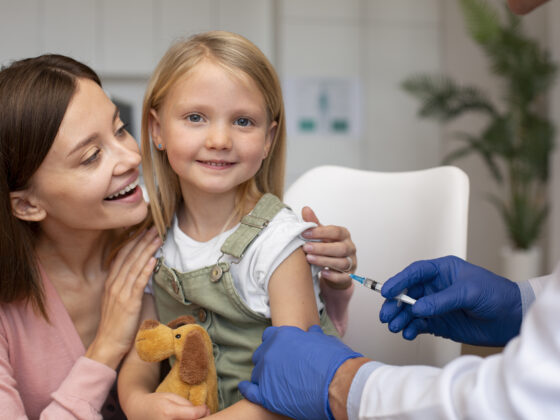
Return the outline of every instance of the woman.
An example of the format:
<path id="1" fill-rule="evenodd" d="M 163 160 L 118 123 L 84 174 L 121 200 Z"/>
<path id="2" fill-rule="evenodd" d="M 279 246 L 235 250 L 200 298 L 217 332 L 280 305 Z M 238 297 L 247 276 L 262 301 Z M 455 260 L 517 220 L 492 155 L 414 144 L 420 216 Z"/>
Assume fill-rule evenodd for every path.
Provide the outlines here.
<path id="1" fill-rule="evenodd" d="M 154 231 L 140 231 L 111 260 L 110 256 L 124 240 L 119 238 L 124 228 L 140 224 L 147 217 L 147 206 L 137 185 L 140 157 L 135 140 L 127 133 L 116 108 L 103 92 L 97 75 L 89 68 L 71 59 L 60 56 L 44 56 L 18 62 L 0 72 L 0 146 L 2 203 L 0 271 L 2 275 L 0 322 L 0 403 L 4 417 L 13 418 L 20 417 L 91 418 L 100 417 L 102 406 L 115 380 L 117 367 L 131 345 L 139 321 L 143 291 L 154 265 L 153 253 L 161 243 Z"/>
<path id="2" fill-rule="evenodd" d="M 112 392 L 118 366 L 130 347 L 143 309 L 153 311 L 151 296 L 143 297 L 143 291 L 155 263 L 153 253 L 162 244 L 154 229 L 147 230 L 147 208 L 138 185 L 140 155 L 136 142 L 127 132 L 116 107 L 103 92 L 98 76 L 88 67 L 70 58 L 57 55 L 46 55 L 16 62 L 0 72 L 0 190 L 3 198 L 0 213 L 0 272 L 2 276 L 0 291 L 0 407 L 5 418 L 117 418 L 122 415 Z M 315 231 L 315 236 L 331 239 L 333 243 L 315 244 L 315 258 L 328 263 L 343 265 L 347 254 L 355 264 L 354 247 L 346 230 L 334 227 L 324 227 Z M 205 407 L 191 407 L 183 400 L 180 405 L 194 419 L 206 413 Z"/>

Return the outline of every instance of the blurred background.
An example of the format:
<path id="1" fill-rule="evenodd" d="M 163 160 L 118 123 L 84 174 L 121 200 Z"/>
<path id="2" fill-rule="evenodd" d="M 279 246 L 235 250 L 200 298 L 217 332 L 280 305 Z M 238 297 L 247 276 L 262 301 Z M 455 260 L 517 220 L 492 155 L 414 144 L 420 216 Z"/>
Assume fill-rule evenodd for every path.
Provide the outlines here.
<path id="1" fill-rule="evenodd" d="M 401 82 L 411 75 L 424 72 L 447 74 L 460 83 L 474 83 L 499 100 L 501 83 L 489 70 L 486 56 L 467 34 L 459 2 L 455 0 L 22 0 L 15 1 L 0 0 L 0 63 L 6 64 L 15 59 L 51 52 L 66 54 L 85 62 L 100 74 L 106 90 L 128 115 L 133 135 L 139 138 L 140 110 L 145 85 L 158 60 L 173 40 L 210 29 L 222 29 L 240 33 L 259 45 L 275 66 L 283 83 L 288 117 L 288 145 L 287 186 L 305 171 L 317 165 L 332 164 L 376 171 L 409 171 L 437 166 L 457 144 L 448 140 L 456 130 L 475 130 L 483 125 L 483 117 L 465 117 L 445 126 L 416 116 L 420 104 L 400 87 Z M 500 250 L 509 242 L 499 214 L 486 197 L 498 188 L 478 155 L 453 162 L 469 175 L 471 186 L 469 217 L 468 260 L 501 273 Z M 548 273 L 560 258 L 560 155 L 557 150 L 551 157 L 551 176 L 548 190 L 551 204 L 549 215 L 539 244 L 545 252 L 541 270 Z M 555 62 L 560 55 L 560 1 L 553 1 L 522 19 L 525 32 L 550 52 Z M 560 90 L 556 82 L 543 102 L 542 112 L 560 127 Z M 503 1 L 488 0 L 502 13 Z"/>

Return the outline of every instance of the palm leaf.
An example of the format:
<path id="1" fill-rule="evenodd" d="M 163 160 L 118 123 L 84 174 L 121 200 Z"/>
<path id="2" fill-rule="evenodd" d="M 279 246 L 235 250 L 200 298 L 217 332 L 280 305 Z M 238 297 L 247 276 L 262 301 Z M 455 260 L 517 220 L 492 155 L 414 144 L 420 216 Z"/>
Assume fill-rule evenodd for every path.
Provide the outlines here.
<path id="1" fill-rule="evenodd" d="M 402 84 L 403 89 L 419 99 L 422 103 L 418 113 L 422 117 L 433 117 L 443 122 L 447 122 L 468 111 L 476 111 L 486 113 L 494 116 L 496 112 L 493 105 L 484 93 L 475 87 L 469 86 L 460 86 L 448 77 L 442 76 L 417 75 L 405 80 Z"/>
<path id="2" fill-rule="evenodd" d="M 492 152 L 487 147 L 483 138 L 479 138 L 466 133 L 455 133 L 455 137 L 456 139 L 467 143 L 467 145 L 446 155 L 442 162 L 444 164 L 448 164 L 471 153 L 478 153 L 487 167 L 490 173 L 498 183 L 502 183 L 504 178 Z"/>
<path id="3" fill-rule="evenodd" d="M 503 220 L 512 244 L 519 248 L 527 248 L 538 238 L 548 211 L 547 203 L 542 196 L 542 189 L 549 177 L 549 158 L 554 146 L 554 128 L 550 121 L 537 115 L 534 109 L 538 98 L 550 88 L 556 76 L 557 68 L 550 58 L 548 52 L 524 34 L 520 19 L 506 9 L 505 24 L 498 13 L 487 0 L 459 0 L 464 16 L 468 32 L 473 39 L 484 51 L 489 61 L 491 71 L 503 80 L 503 106 L 496 107 L 482 90 L 472 86 L 461 86 L 449 77 L 421 75 L 411 77 L 403 82 L 402 88 L 421 101 L 418 115 L 448 122 L 468 112 L 482 113 L 488 117 L 488 122 L 478 134 L 458 133 L 454 138 L 462 142 L 461 146 L 445 156 L 443 163 L 449 163 L 471 154 L 479 155 L 498 184 L 506 184 L 505 194 L 507 201 L 494 196 L 489 199 L 495 205 Z"/>
<path id="4" fill-rule="evenodd" d="M 500 19 L 496 11 L 490 6 L 488 2 L 481 0 L 460 0 L 460 5 L 462 9 L 467 28 L 473 39 L 480 44 L 484 46 L 493 45 L 497 43 L 500 37 L 501 27 Z"/>

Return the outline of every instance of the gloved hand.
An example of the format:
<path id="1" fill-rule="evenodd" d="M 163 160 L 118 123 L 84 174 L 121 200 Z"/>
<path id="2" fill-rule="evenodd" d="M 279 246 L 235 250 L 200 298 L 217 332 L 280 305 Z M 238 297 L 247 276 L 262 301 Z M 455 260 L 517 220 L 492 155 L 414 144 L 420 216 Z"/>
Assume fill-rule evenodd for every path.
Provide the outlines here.
<path id="1" fill-rule="evenodd" d="M 338 338 L 324 334 L 318 325 L 314 325 L 306 332 L 296 327 L 285 326 L 279 327 L 268 327 L 263 334 L 263 342 L 252 355 L 254 365 L 251 382 L 245 381 L 240 382 L 239 389 L 243 396 L 253 403 L 261 405 L 270 411 L 298 419 L 334 419 L 328 403 L 328 389 L 336 371 L 345 360 L 362 356 L 341 342 Z"/>
<path id="2" fill-rule="evenodd" d="M 521 294 L 517 284 L 505 278 L 453 256 L 448 256 L 439 259 L 415 262 L 386 282 L 381 289 L 382 295 L 387 298 L 380 311 L 380 321 L 388 324 L 389 329 L 393 332 L 403 331 L 403 337 L 411 341 L 420 333 L 430 333 L 464 343 L 476 345 L 499 346 L 504 345 L 512 338 L 519 334 L 522 318 Z M 404 290 L 408 289 L 408 295 L 419 300 L 412 306 L 390 300 Z"/>

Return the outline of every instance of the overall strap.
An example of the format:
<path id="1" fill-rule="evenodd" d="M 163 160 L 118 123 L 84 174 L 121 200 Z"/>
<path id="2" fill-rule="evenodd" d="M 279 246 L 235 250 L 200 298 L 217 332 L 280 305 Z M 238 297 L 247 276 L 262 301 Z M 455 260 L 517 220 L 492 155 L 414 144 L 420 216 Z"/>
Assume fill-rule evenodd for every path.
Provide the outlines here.
<path id="1" fill-rule="evenodd" d="M 240 226 L 227 238 L 222 247 L 221 251 L 236 258 L 242 258 L 245 251 L 254 240 L 283 207 L 287 207 L 279 198 L 272 194 L 268 193 L 263 195 L 254 208 L 249 214 L 242 218 Z"/>

